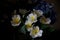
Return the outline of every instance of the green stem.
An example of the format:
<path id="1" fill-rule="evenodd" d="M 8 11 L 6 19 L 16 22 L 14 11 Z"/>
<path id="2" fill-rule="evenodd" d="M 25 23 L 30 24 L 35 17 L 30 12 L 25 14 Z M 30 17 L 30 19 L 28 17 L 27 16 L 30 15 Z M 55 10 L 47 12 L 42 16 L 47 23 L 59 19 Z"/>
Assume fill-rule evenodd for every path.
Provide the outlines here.
<path id="1" fill-rule="evenodd" d="M 33 38 L 32 40 L 34 40 Z"/>

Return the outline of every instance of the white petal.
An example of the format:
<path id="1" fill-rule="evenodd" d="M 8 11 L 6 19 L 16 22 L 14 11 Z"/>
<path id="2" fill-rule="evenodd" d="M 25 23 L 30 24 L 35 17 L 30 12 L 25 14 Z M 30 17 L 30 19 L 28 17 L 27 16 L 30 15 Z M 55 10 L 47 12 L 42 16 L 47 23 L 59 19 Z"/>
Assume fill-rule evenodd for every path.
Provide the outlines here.
<path id="1" fill-rule="evenodd" d="M 29 33 L 32 29 L 32 26 L 31 28 L 28 28 L 27 30 Z"/>
<path id="2" fill-rule="evenodd" d="M 38 35 L 37 35 L 33 36 L 31 37 L 34 38 L 38 37 Z"/>
<path id="3" fill-rule="evenodd" d="M 38 15 L 37 13 L 38 17 L 43 15 L 43 11 L 41 10 L 37 10 L 33 9 L 34 12 L 38 13 Z"/>
<path id="4" fill-rule="evenodd" d="M 27 16 L 27 20 L 29 17 L 30 16 Z"/>
<path id="5" fill-rule="evenodd" d="M 42 37 L 42 34 L 39 34 L 38 37 Z"/>
<path id="6" fill-rule="evenodd" d="M 43 11 L 39 10 L 36 11 L 39 13 L 40 17 L 41 16 L 43 15 Z"/>
<path id="7" fill-rule="evenodd" d="M 46 21 L 44 22 L 42 22 L 41 18 L 40 21 L 42 24 L 50 24 L 51 22 L 50 18 L 46 18 Z"/>
<path id="8" fill-rule="evenodd" d="M 14 19 L 14 18 L 18 18 L 19 21 L 20 19 L 20 15 L 14 15 L 12 18 L 13 21 Z M 13 22 L 12 20 L 11 22 L 12 26 L 19 26 L 21 22 L 20 22 L 17 24 L 13 23 Z"/>
<path id="9" fill-rule="evenodd" d="M 38 34 L 39 32 L 35 35 L 32 35 L 32 32 L 33 28 L 30 32 L 30 36 L 33 38 L 35 38 L 39 36 Z M 39 27 L 37 26 L 35 27 L 33 27 L 39 30 Z"/>
<path id="10" fill-rule="evenodd" d="M 25 25 L 28 25 L 26 24 L 31 23 L 31 24 L 33 23 L 29 20 L 26 20 Z"/>
<path id="11" fill-rule="evenodd" d="M 41 30 L 38 32 L 38 36 L 41 37 L 43 32 L 43 30 Z"/>
<path id="12" fill-rule="evenodd" d="M 44 24 L 50 24 L 51 22 L 52 21 L 48 18 L 47 17 L 47 22 Z"/>
<path id="13" fill-rule="evenodd" d="M 20 19 L 20 15 L 17 15 L 17 18 Z"/>
<path id="14" fill-rule="evenodd" d="M 14 18 L 18 18 L 20 21 L 20 15 L 15 15 L 12 17 L 12 21 Z"/>
<path id="15" fill-rule="evenodd" d="M 32 32 L 30 32 L 30 36 L 33 38 L 35 38 L 39 36 L 37 35 L 32 35 Z"/>
<path id="16" fill-rule="evenodd" d="M 32 13 L 31 14 L 30 13 L 28 17 L 27 15 L 27 19 L 32 22 L 32 23 L 37 21 L 37 15 Z M 32 21 L 31 16 L 34 16 L 35 17 L 34 21 Z"/>
<path id="17" fill-rule="evenodd" d="M 38 21 L 36 20 L 34 21 L 32 22 L 34 23 Z"/>
<path id="18" fill-rule="evenodd" d="M 21 22 L 17 23 L 19 24 L 13 24 L 15 23 L 11 22 L 12 26 L 19 26 Z"/>
<path id="19" fill-rule="evenodd" d="M 36 19 L 37 15 L 32 13 L 31 14 L 30 13 L 28 17 L 27 15 L 27 18 L 31 18 L 31 16 L 34 16 Z"/>
<path id="20" fill-rule="evenodd" d="M 39 26 L 34 27 L 39 30 Z"/>
<path id="21" fill-rule="evenodd" d="M 29 13 L 29 17 L 34 16 L 32 12 L 30 15 Z"/>

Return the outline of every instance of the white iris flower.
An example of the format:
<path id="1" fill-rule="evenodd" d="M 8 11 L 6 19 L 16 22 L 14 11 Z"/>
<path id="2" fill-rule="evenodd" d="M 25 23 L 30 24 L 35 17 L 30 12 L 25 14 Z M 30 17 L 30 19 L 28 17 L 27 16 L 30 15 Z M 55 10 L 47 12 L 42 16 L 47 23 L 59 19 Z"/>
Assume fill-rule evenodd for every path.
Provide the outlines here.
<path id="1" fill-rule="evenodd" d="M 25 23 L 27 31 L 31 31 L 32 27 L 32 22 L 28 20 L 25 22 Z"/>
<path id="2" fill-rule="evenodd" d="M 43 30 L 39 30 L 39 27 L 37 26 L 35 27 L 31 30 L 30 35 L 32 38 L 41 37 L 43 32 Z"/>
<path id="3" fill-rule="evenodd" d="M 41 17 L 40 22 L 43 24 L 50 24 L 51 23 L 51 19 L 49 18 Z"/>
<path id="4" fill-rule="evenodd" d="M 33 13 L 32 13 L 28 15 L 27 18 L 29 20 L 33 23 L 37 21 L 37 15 Z"/>
<path id="5" fill-rule="evenodd" d="M 13 25 L 11 26 L 19 26 L 21 22 L 21 20 L 20 15 L 14 15 L 12 18 L 11 24 Z"/>

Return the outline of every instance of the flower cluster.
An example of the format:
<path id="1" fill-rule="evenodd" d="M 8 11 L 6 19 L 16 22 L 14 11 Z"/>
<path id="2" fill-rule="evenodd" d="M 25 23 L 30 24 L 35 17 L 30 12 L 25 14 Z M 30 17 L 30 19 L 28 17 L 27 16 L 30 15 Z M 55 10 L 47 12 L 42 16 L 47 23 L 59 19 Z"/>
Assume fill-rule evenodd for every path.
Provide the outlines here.
<path id="1" fill-rule="evenodd" d="M 35 10 L 34 8 L 33 11 L 29 13 L 28 15 L 26 16 L 26 19 L 25 22 L 23 22 L 25 26 L 24 26 L 29 33 L 29 34 L 32 38 L 41 37 L 43 33 L 43 30 L 41 29 L 41 26 L 39 26 L 40 24 L 37 25 L 35 23 L 37 23 L 38 21 L 39 20 L 40 23 L 42 24 L 50 24 L 51 23 L 51 19 L 50 18 L 47 18 L 43 15 L 43 11 L 42 10 Z M 12 26 L 16 27 L 16 26 L 20 26 L 21 23 L 22 23 L 22 19 L 21 16 L 16 14 L 12 16 L 11 24 L 12 24 Z M 36 26 L 34 26 L 35 24 Z M 23 17 L 24 18 L 24 17 Z M 39 17 L 40 17 L 40 18 Z M 39 19 L 38 19 L 39 18 Z"/>

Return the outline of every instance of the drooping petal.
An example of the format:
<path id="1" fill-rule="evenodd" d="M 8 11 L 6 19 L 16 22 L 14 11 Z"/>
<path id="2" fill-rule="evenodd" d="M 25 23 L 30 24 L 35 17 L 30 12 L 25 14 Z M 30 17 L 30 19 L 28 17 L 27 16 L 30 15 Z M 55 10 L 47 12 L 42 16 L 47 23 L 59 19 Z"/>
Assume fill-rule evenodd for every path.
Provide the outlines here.
<path id="1" fill-rule="evenodd" d="M 36 13 L 38 17 L 43 15 L 43 11 L 41 10 L 37 10 L 33 9 L 33 10 L 35 13 L 35 15 Z"/>
<path id="2" fill-rule="evenodd" d="M 40 20 L 41 23 L 44 24 L 50 24 L 51 22 L 50 18 L 48 18 L 42 17 Z"/>
<path id="3" fill-rule="evenodd" d="M 15 23 L 11 22 L 12 26 L 19 26 L 21 22 L 17 23 L 19 24 L 13 24 Z"/>

